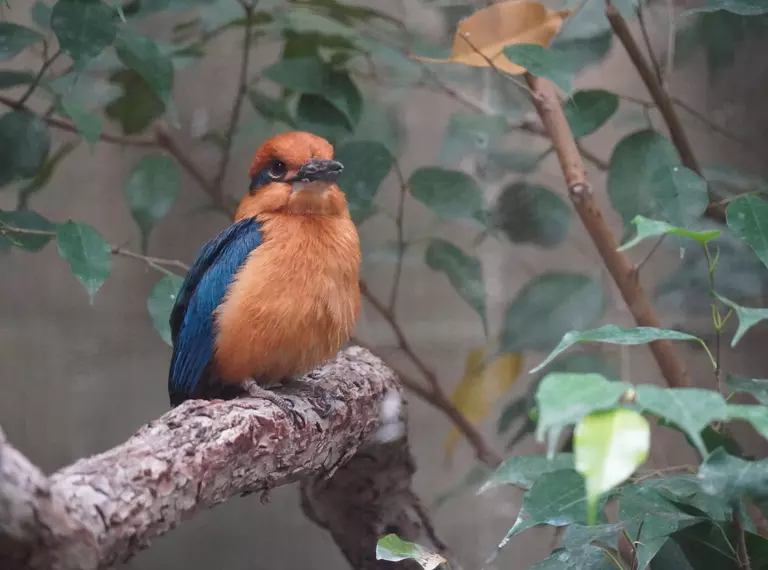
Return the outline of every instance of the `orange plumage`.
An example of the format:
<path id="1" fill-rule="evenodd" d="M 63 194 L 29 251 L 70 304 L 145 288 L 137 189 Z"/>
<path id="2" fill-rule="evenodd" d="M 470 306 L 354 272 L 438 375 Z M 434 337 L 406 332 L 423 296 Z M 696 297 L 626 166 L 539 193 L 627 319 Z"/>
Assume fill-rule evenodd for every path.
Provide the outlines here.
<path id="1" fill-rule="evenodd" d="M 291 132 L 272 137 L 256 153 L 250 170 L 251 188 L 238 207 L 234 225 L 215 238 L 203 249 L 179 296 L 188 300 L 178 310 L 174 335 L 174 359 L 169 377 L 172 403 L 190 397 L 198 383 L 230 385 L 254 381 L 258 384 L 267 384 L 306 373 L 334 356 L 352 334 L 360 311 L 359 279 L 361 258 L 359 238 L 349 213 L 345 196 L 335 182 L 343 166 L 333 160 L 333 147 L 325 140 L 309 133 Z M 197 337 L 187 342 L 183 327 L 188 321 L 201 330 L 206 328 L 188 316 L 194 308 L 195 294 L 213 306 L 210 362 L 198 379 L 189 379 L 200 367 L 199 362 L 187 363 L 186 353 Z M 216 246 L 218 258 L 201 278 L 197 267 Z M 217 291 L 217 281 L 227 281 L 219 300 L 210 301 Z M 214 270 L 221 271 L 223 276 L 218 275 L 205 282 L 206 275 Z M 177 351 L 181 364 L 175 365 Z M 252 228 L 241 231 L 238 226 Z"/>
<path id="2" fill-rule="evenodd" d="M 334 356 L 352 334 L 360 311 L 359 275 L 361 258 L 358 234 L 349 214 L 345 197 L 336 184 L 315 182 L 296 192 L 289 183 L 272 183 L 243 198 L 236 213 L 235 221 L 254 216 L 260 223 L 264 242 L 249 257 L 236 276 L 227 296 L 217 312 L 219 331 L 216 342 L 216 360 L 222 382 L 240 382 L 247 378 L 277 379 L 304 374 Z M 263 145 L 256 154 L 251 171 L 252 176 L 273 159 L 285 163 L 289 177 L 311 158 L 333 159 L 333 147 L 323 139 L 308 133 L 291 132 L 275 137 Z"/>

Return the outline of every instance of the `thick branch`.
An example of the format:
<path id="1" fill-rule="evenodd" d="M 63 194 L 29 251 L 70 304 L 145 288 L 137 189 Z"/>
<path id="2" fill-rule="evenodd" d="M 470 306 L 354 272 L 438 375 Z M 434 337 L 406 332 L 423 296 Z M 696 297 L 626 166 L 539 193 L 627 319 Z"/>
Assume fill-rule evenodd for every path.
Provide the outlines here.
<path id="1" fill-rule="evenodd" d="M 17 451 L 0 438 L 0 567 L 6 570 L 47 568 L 56 570 L 104 568 L 125 560 L 194 513 L 243 494 L 262 491 L 308 477 L 315 479 L 309 484 L 315 490 L 364 445 L 366 454 L 375 454 L 382 441 L 399 452 L 387 466 L 393 470 L 381 480 L 409 492 L 412 469 L 403 435 L 401 392 L 394 373 L 366 350 L 354 346 L 339 354 L 337 359 L 300 380 L 284 392 L 307 423 L 301 428 L 270 402 L 253 398 L 228 401 L 189 401 L 140 429 L 131 439 L 109 451 L 77 462 L 47 478 Z M 395 502 L 382 497 L 373 505 L 349 503 L 350 508 L 379 510 L 373 514 L 384 526 L 410 519 L 416 500 L 404 501 L 402 493 Z M 312 406 L 312 398 L 300 396 L 323 389 L 333 395 L 333 411 L 323 420 Z M 339 544 L 349 558 L 363 560 L 373 552 L 367 529 L 358 545 Z M 326 524 L 335 538 L 342 532 L 331 519 Z M 355 467 L 347 466 L 344 477 L 354 479 Z M 369 488 L 372 493 L 385 493 L 386 489 Z"/>
<path id="2" fill-rule="evenodd" d="M 600 254 L 606 267 L 616 283 L 629 310 L 638 326 L 660 327 L 660 322 L 638 279 L 636 269 L 632 266 L 624 253 L 616 251 L 619 245 L 605 220 L 598 204 L 593 196 L 591 187 L 586 179 L 583 164 L 554 87 L 550 81 L 527 74 L 528 83 L 536 95 L 533 100 L 539 114 L 552 139 L 566 182 L 570 199 Z M 668 384 L 674 387 L 690 387 L 691 382 L 670 340 L 651 342 L 650 348 Z"/>

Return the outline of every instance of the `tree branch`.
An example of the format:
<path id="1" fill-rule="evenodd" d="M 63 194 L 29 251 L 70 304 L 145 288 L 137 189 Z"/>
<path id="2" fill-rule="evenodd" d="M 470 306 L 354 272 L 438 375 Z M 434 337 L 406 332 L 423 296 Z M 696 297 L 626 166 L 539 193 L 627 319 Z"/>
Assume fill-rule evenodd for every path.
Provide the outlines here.
<path id="1" fill-rule="evenodd" d="M 554 87 L 550 81 L 527 74 L 526 78 L 531 88 L 536 94 L 533 101 L 554 145 L 568 189 L 569 196 L 587 231 L 601 256 L 606 267 L 613 278 L 629 310 L 638 326 L 661 327 L 655 311 L 641 285 L 635 270 L 624 253 L 617 251 L 619 245 L 605 220 L 598 204 L 593 196 L 591 187 L 586 179 L 583 164 Z M 664 340 L 651 343 L 650 348 L 668 384 L 674 387 L 691 387 L 691 381 L 677 355 L 671 342 Z"/>
<path id="2" fill-rule="evenodd" d="M 672 100 L 648 64 L 639 47 L 633 38 L 626 21 L 621 15 L 617 8 L 607 0 L 606 15 L 614 32 L 619 39 L 665 121 L 673 143 L 677 150 L 684 166 L 701 176 L 702 172 L 676 111 Z M 722 204 L 711 201 L 706 209 L 706 215 L 720 222 L 725 222 L 725 210 Z"/>
<path id="3" fill-rule="evenodd" d="M 47 478 L 0 435 L 0 566 L 5 570 L 31 569 L 86 570 L 109 567 L 125 560 L 185 519 L 234 497 L 304 480 L 305 494 L 330 531 L 350 560 L 360 560 L 356 568 L 373 570 L 385 567 L 373 559 L 375 540 L 388 528 L 398 528 L 412 540 L 428 540 L 418 523 L 418 504 L 409 487 L 413 468 L 405 439 L 404 408 L 395 374 L 378 359 L 360 347 L 351 347 L 339 354 L 336 359 L 288 387 L 284 392 L 307 423 L 301 428 L 269 401 L 248 398 L 226 401 L 188 401 L 140 429 L 130 440 L 108 451 L 77 462 Z M 301 395 L 322 390 L 332 393 L 332 413 L 323 420 L 312 406 L 312 399 Z M 364 512 L 367 527 L 358 529 L 348 515 Z M 334 501 L 343 501 L 346 511 L 331 514 L 325 507 Z M 335 489 L 350 485 L 349 496 L 338 498 Z M 371 457 L 377 462 L 377 476 L 369 474 Z M 346 462 L 360 451 L 354 462 Z"/>

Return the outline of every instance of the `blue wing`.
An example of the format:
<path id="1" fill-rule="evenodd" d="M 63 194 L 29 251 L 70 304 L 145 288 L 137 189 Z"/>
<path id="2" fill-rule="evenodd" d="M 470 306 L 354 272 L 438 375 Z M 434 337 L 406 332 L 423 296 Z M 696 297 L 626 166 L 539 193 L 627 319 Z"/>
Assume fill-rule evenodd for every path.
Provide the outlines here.
<path id="1" fill-rule="evenodd" d="M 168 388 L 172 406 L 177 405 L 202 388 L 201 383 L 212 358 L 214 343 L 214 312 L 222 300 L 231 281 L 251 251 L 260 245 L 262 238 L 259 224 L 255 219 L 249 218 L 236 223 L 221 232 L 202 247 L 195 262 L 189 271 L 180 289 L 170 317 L 173 351 L 169 373 Z"/>

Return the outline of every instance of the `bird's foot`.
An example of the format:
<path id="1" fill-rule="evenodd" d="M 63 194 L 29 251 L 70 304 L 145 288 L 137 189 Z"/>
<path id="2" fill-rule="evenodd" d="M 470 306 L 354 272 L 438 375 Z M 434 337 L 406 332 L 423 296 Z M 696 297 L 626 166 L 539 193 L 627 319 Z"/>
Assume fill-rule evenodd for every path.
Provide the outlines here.
<path id="1" fill-rule="evenodd" d="M 250 397 L 264 399 L 278 406 L 294 423 L 300 429 L 304 429 L 306 422 L 302 415 L 295 410 L 292 402 L 288 399 L 261 386 L 254 379 L 250 379 L 243 383 L 243 387 Z"/>
<path id="2" fill-rule="evenodd" d="M 334 397 L 332 393 L 324 388 L 315 384 L 302 383 L 302 387 L 297 394 L 307 399 L 311 405 L 313 409 L 321 419 L 327 418 L 333 410 L 334 406 Z M 291 382 L 293 378 L 285 378 L 277 382 L 281 385 Z"/>

